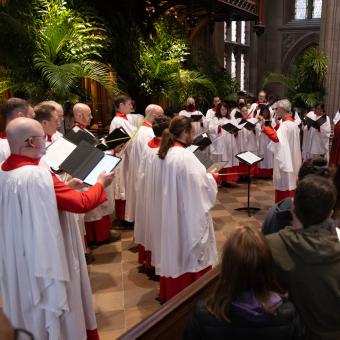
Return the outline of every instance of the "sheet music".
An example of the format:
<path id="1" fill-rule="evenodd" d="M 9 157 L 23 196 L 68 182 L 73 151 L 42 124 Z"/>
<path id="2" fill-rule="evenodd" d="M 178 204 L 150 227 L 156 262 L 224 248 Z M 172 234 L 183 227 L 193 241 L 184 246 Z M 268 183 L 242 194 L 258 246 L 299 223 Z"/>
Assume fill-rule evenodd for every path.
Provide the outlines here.
<path id="1" fill-rule="evenodd" d="M 107 172 L 107 173 L 112 171 L 118 164 L 121 160 L 122 159 L 111 155 L 104 154 L 106 155 L 101 159 L 101 160 L 95 167 L 87 176 L 84 180 L 84 183 L 91 185 L 92 185 L 96 184 L 98 175 L 103 171 Z"/>
<path id="2" fill-rule="evenodd" d="M 50 168 L 55 169 L 53 170 L 58 170 L 60 165 L 72 152 L 77 146 L 71 142 L 62 137 L 60 137 L 47 148 L 46 153 L 44 157 L 45 162 L 46 161 Z"/>
<path id="3" fill-rule="evenodd" d="M 241 153 L 237 155 L 237 157 L 243 160 L 247 163 L 252 165 L 253 164 L 258 162 L 262 160 L 262 158 L 261 158 L 249 151 L 247 151 L 242 153 Z"/>
<path id="4" fill-rule="evenodd" d="M 186 150 L 193 152 L 193 153 L 200 147 L 198 146 L 193 144 L 185 148 L 188 149 Z"/>

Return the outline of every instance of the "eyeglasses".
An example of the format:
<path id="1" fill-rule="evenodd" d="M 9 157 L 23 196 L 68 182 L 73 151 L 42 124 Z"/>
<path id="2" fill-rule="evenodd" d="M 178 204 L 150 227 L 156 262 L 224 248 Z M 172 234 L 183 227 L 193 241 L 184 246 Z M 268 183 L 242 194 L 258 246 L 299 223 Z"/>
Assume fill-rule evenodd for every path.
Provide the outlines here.
<path id="1" fill-rule="evenodd" d="M 22 329 L 19 328 L 14 330 L 14 339 L 17 340 L 34 340 L 34 338 L 33 334 L 23 329 Z"/>

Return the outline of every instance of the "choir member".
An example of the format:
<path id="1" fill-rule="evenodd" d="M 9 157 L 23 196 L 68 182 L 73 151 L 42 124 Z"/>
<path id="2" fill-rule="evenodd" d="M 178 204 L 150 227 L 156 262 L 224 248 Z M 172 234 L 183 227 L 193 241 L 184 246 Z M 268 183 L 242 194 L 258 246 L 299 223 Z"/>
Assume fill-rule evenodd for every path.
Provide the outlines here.
<path id="1" fill-rule="evenodd" d="M 80 235 L 72 213 L 83 213 L 97 206 L 106 200 L 104 188 L 112 182 L 113 174 L 100 174 L 95 185 L 85 192 L 78 192 L 62 182 L 46 168 L 39 166 L 40 159 L 45 153 L 45 134 L 41 125 L 36 120 L 25 118 L 17 118 L 9 123 L 6 130 L 12 155 L 0 166 L 0 234 L 0 279 L 4 311 L 15 328 L 23 328 L 32 333 L 35 339 L 99 339 L 94 311 L 92 304 L 92 295 Z M 74 180 L 69 183 L 77 184 L 80 180 Z"/>
<path id="2" fill-rule="evenodd" d="M 159 199 L 162 190 L 160 181 L 161 175 L 161 171 L 159 167 L 155 170 L 155 167 L 151 167 L 155 159 L 161 164 L 163 163 L 158 156 L 159 148 L 163 131 L 169 127 L 170 122 L 170 118 L 165 116 L 156 116 L 153 121 L 152 125 L 152 129 L 154 133 L 154 137 L 147 143 L 142 154 L 136 178 L 136 207 L 134 231 L 134 239 L 138 246 L 139 253 L 138 262 L 148 270 L 153 269 L 152 265 L 153 261 L 152 253 L 158 251 L 160 239 L 159 237 L 160 223 L 159 219 L 160 215 L 160 203 Z"/>
<path id="3" fill-rule="evenodd" d="M 137 131 L 132 141 L 129 156 L 129 175 L 126 182 L 126 198 L 125 217 L 125 221 L 132 222 L 136 221 L 135 220 L 136 194 L 136 190 L 135 186 L 140 163 L 142 154 L 148 143 L 154 136 L 152 125 L 153 120 L 158 116 L 164 115 L 163 109 L 159 105 L 151 104 L 146 107 L 145 112 L 145 119 L 142 125 Z"/>
<path id="4" fill-rule="evenodd" d="M 251 104 L 249 111 L 249 115 L 254 118 L 257 118 L 260 112 L 260 109 L 261 105 L 266 105 L 267 103 L 267 95 L 265 91 L 263 90 L 261 90 L 258 94 L 258 99 L 255 103 Z"/>
<path id="5" fill-rule="evenodd" d="M 124 224 L 123 227 L 127 227 L 129 226 L 125 221 L 126 188 L 126 182 L 128 177 L 129 163 L 129 153 L 131 148 L 129 144 L 121 153 L 116 155 L 122 158 L 121 163 L 117 169 L 116 174 L 114 180 L 114 192 L 115 204 L 116 216 L 117 220 Z M 126 95 L 120 95 L 115 98 L 114 103 L 116 112 L 114 117 L 111 122 L 109 132 L 111 133 L 114 129 L 119 128 L 123 128 L 132 138 L 136 131 L 136 127 L 132 125 L 128 119 L 127 115 L 131 112 L 132 108 L 132 101 L 130 97 Z"/>
<path id="6" fill-rule="evenodd" d="M 105 189 L 107 200 L 102 204 L 94 209 L 86 213 L 84 217 L 86 235 L 85 237 L 87 244 L 99 243 L 104 242 L 108 240 L 110 236 L 111 222 L 111 216 L 114 212 L 113 193 L 113 186 L 109 186 Z M 74 119 L 75 123 L 74 125 L 82 129 L 94 137 L 94 136 L 87 128 L 93 118 L 91 108 L 87 105 L 83 103 L 76 103 L 73 108 Z M 81 228 L 82 221 L 82 217 L 80 215 L 79 223 Z"/>
<path id="7" fill-rule="evenodd" d="M 178 116 L 171 121 L 169 129 L 163 131 L 159 153 L 159 157 L 163 163 L 158 170 L 162 172 L 159 201 L 160 206 L 159 215 L 161 225 L 159 245 L 160 249 L 155 255 L 156 274 L 160 275 L 160 299 L 168 300 L 191 283 L 208 271 L 217 261 L 216 245 L 213 225 L 209 210 L 215 205 L 217 190 L 217 185 L 214 178 L 215 172 L 206 174 L 206 169 L 191 151 L 185 148 L 193 142 L 193 130 L 191 124 L 191 120 L 186 117 Z M 157 158 L 157 165 L 160 163 Z"/>
<path id="8" fill-rule="evenodd" d="M 35 114 L 35 120 L 36 120 L 41 124 L 46 136 L 46 146 L 49 146 L 52 142 L 52 137 L 56 132 L 58 128 L 58 125 L 60 121 L 56 110 L 54 106 L 46 104 L 39 104 L 34 108 Z"/>
<path id="9" fill-rule="evenodd" d="M 58 119 L 58 129 L 54 135 L 52 135 L 52 140 L 53 142 L 65 134 L 64 117 L 64 112 L 63 108 L 61 104 L 55 101 L 51 100 L 47 101 L 45 101 L 40 103 L 40 105 L 46 104 L 54 107 L 57 113 Z"/>
<path id="10" fill-rule="evenodd" d="M 34 116 L 34 111 L 31 105 L 25 100 L 18 98 L 13 97 L 9 99 L 2 105 L 1 112 L 6 120 L 6 127 L 9 123 L 9 122 L 18 117 L 22 117 L 33 118 Z M 6 136 L 5 131 L 0 138 L 0 162 L 6 159 L 10 154 L 10 150 Z"/>
<path id="11" fill-rule="evenodd" d="M 268 106 L 264 105 L 260 108 L 259 119 L 264 121 L 263 127 L 258 123 L 257 127 L 260 131 L 259 139 L 259 143 L 258 156 L 264 159 L 257 166 L 256 176 L 262 178 L 271 177 L 273 173 L 273 156 L 272 152 L 268 149 L 268 145 L 271 141 L 267 134 L 260 130 L 273 130 L 273 123 L 271 119 L 271 113 Z"/>
<path id="12" fill-rule="evenodd" d="M 315 121 L 319 119 L 325 119 L 324 123 L 316 128 L 307 124 L 303 128 L 303 134 L 302 155 L 304 160 L 311 158 L 324 157 L 327 159 L 329 158 L 329 140 L 331 132 L 331 126 L 329 118 L 324 111 L 324 104 L 320 103 L 315 106 L 315 110 L 310 112 L 306 115 L 307 119 L 309 118 Z"/>
<path id="13" fill-rule="evenodd" d="M 229 123 L 236 124 L 236 122 L 230 118 L 230 113 L 229 108 L 226 102 L 221 102 L 217 107 L 215 117 L 212 118 L 209 124 L 209 132 L 212 142 L 210 146 L 210 152 L 212 160 L 217 162 L 222 161 L 226 162 L 225 168 L 220 171 L 220 174 L 227 174 L 229 173 L 234 175 L 224 176 L 222 181 L 237 181 L 238 177 L 237 173 L 239 164 L 238 159 L 234 156 L 239 153 L 238 133 L 231 134 L 223 129 L 222 126 Z"/>
<path id="14" fill-rule="evenodd" d="M 131 100 L 132 110 L 127 115 L 128 120 L 131 124 L 132 125 L 137 128 L 141 126 L 142 125 L 144 120 L 144 116 L 141 114 L 135 112 L 136 108 L 136 104 L 134 100 Z"/>
<path id="15" fill-rule="evenodd" d="M 221 102 L 221 101 L 220 97 L 216 96 L 214 97 L 213 98 L 212 106 L 206 113 L 206 114 L 204 122 L 204 127 L 207 128 L 209 127 L 209 124 L 211 120 L 215 117 L 217 107 Z"/>
<path id="16" fill-rule="evenodd" d="M 179 112 L 179 116 L 184 116 L 189 118 L 192 116 L 202 116 L 202 121 L 192 121 L 192 124 L 194 136 L 196 136 L 202 132 L 202 124 L 206 124 L 204 122 L 205 118 L 202 113 L 198 110 L 196 109 L 195 104 L 195 99 L 192 97 L 188 97 L 186 103 L 186 108 L 183 110 Z"/>
<path id="17" fill-rule="evenodd" d="M 330 165 L 336 166 L 340 165 L 340 108 L 337 112 L 333 121 L 335 126 L 334 127 L 334 133 L 332 141 L 332 145 L 330 155 L 330 159 L 329 161 Z"/>
<path id="18" fill-rule="evenodd" d="M 280 123 L 278 123 L 274 130 L 263 130 L 271 140 L 271 143 L 267 146 L 274 155 L 273 166 L 273 182 L 275 190 L 275 202 L 277 203 L 285 198 L 294 196 L 299 169 L 301 165 L 300 134 L 298 126 L 291 115 L 291 104 L 286 98 L 277 102 L 276 107 L 276 114 L 278 118 L 282 118 Z"/>

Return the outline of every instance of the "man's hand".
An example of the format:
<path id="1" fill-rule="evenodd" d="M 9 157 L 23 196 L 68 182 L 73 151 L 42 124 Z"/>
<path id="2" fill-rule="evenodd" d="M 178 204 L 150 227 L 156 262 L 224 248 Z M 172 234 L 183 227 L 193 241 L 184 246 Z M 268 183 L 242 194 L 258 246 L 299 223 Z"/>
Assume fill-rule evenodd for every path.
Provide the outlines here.
<path id="1" fill-rule="evenodd" d="M 85 186 L 83 182 L 83 181 L 79 180 L 81 179 L 75 178 L 73 178 L 66 183 L 69 187 L 70 187 L 75 190 L 79 190 L 81 189 Z"/>
<path id="2" fill-rule="evenodd" d="M 109 186 L 112 183 L 114 175 L 114 172 L 107 173 L 104 171 L 101 173 L 100 173 L 97 179 L 97 183 L 99 183 L 103 185 L 105 187 Z"/>

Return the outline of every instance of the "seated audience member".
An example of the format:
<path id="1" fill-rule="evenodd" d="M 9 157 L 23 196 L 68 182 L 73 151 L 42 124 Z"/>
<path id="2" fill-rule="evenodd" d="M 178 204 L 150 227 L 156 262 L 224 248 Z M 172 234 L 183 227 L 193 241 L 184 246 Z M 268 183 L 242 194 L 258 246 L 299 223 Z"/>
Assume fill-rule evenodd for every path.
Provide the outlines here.
<path id="1" fill-rule="evenodd" d="M 271 234 L 277 232 L 287 226 L 292 226 L 292 216 L 291 211 L 293 199 L 289 197 L 282 200 L 270 208 L 264 221 L 262 225 L 262 233 L 265 235 Z M 314 174 L 330 178 L 331 174 L 330 170 L 327 165 L 327 161 L 323 158 L 317 158 L 313 159 L 309 159 L 304 162 L 301 167 L 298 174 L 298 182 L 302 180 L 306 176 L 310 174 Z"/>
<path id="2" fill-rule="evenodd" d="M 273 256 L 282 287 L 288 291 L 289 297 L 295 304 L 306 326 L 309 339 L 316 339 L 333 340 L 340 339 L 340 242 L 335 232 L 334 223 L 331 219 L 337 196 L 336 188 L 331 180 L 317 175 L 309 175 L 299 182 L 295 195 L 293 212 L 301 226 L 289 227 L 267 237 Z"/>
<path id="3" fill-rule="evenodd" d="M 187 340 L 212 339 L 216 340 L 223 339 L 231 339 L 235 340 L 244 339 L 285 339 L 303 339 L 304 330 L 293 304 L 283 298 L 278 294 L 279 288 L 274 273 L 274 262 L 268 244 L 264 236 L 258 230 L 248 227 L 238 227 L 230 236 L 226 242 L 223 251 L 220 277 L 214 292 L 207 302 L 199 302 L 188 322 L 183 338 Z"/>

